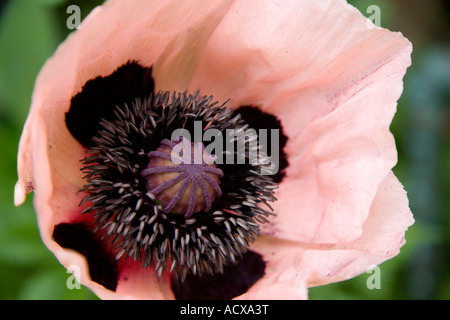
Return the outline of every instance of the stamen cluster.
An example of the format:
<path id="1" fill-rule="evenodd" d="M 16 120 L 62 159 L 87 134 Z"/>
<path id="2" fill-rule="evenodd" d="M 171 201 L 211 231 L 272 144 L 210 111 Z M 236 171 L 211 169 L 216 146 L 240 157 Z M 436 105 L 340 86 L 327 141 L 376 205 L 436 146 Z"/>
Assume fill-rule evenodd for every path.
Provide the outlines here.
<path id="1" fill-rule="evenodd" d="M 149 186 L 149 177 L 161 171 L 164 166 L 150 165 L 152 158 L 168 158 L 157 149 L 165 144 L 172 148 L 171 133 L 180 127 L 190 131 L 194 121 L 201 121 L 206 126 L 224 131 L 228 129 L 243 130 L 247 126 L 237 113 L 213 101 L 211 97 L 175 93 L 161 92 L 144 100 L 137 99 L 131 105 L 125 104 L 115 108 L 113 121 L 101 120 L 102 128 L 92 140 L 93 144 L 82 161 L 84 178 L 88 181 L 81 191 L 88 193 L 79 206 L 85 206 L 82 214 L 93 214 L 97 225 L 96 232 L 100 232 L 113 243 L 117 252 L 116 258 L 127 257 L 140 261 L 144 267 L 154 267 L 160 276 L 167 268 L 183 280 L 188 273 L 199 274 L 222 272 L 225 265 L 238 262 L 247 247 L 259 234 L 259 224 L 267 221 L 267 216 L 273 214 L 269 202 L 274 201 L 274 190 L 277 186 L 270 177 L 259 174 L 261 163 L 230 164 L 202 167 L 181 167 L 175 170 L 187 181 L 173 195 L 174 201 L 165 204 L 157 197 L 166 187 Z M 198 185 L 203 195 L 202 205 L 194 209 L 197 195 L 191 192 L 184 212 L 174 211 L 177 203 L 181 201 L 179 190 L 189 188 L 195 191 L 194 184 Z M 220 189 L 218 179 L 212 179 L 208 172 L 220 178 Z M 233 154 L 236 159 L 243 155 Z M 207 191 L 205 181 L 210 185 Z"/>

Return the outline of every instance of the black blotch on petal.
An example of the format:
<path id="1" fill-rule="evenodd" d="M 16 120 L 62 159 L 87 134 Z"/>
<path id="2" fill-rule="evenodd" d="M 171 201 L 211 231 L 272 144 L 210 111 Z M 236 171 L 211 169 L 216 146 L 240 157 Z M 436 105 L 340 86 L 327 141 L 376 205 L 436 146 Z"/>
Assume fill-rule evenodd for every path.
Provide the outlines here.
<path id="1" fill-rule="evenodd" d="M 171 287 L 177 300 L 228 300 L 243 294 L 262 277 L 265 275 L 265 263 L 260 255 L 252 251 L 247 251 L 242 257 L 239 263 L 235 265 L 229 265 L 224 267 L 224 272 L 220 274 L 196 276 L 189 273 L 183 283 L 182 281 L 173 277 L 171 281 Z"/>
<path id="2" fill-rule="evenodd" d="M 86 147 L 92 146 L 92 138 L 97 135 L 100 128 L 99 123 L 101 119 L 110 120 L 114 117 L 113 111 L 116 106 L 120 106 L 127 102 L 130 105 L 137 98 L 146 99 L 153 93 L 154 87 L 154 82 L 152 76 L 152 67 L 144 67 L 133 60 L 120 67 L 110 75 L 105 77 L 100 76 L 86 82 L 81 91 L 72 98 L 70 108 L 65 117 L 67 127 L 73 137 Z"/>
<path id="3" fill-rule="evenodd" d="M 284 151 L 284 148 L 287 142 L 288 138 L 284 133 L 282 125 L 280 120 L 275 116 L 264 112 L 260 109 L 256 107 L 252 106 L 242 106 L 235 111 L 235 114 L 240 114 L 242 119 L 249 125 L 249 127 L 254 129 L 258 132 L 259 129 L 265 129 L 269 130 L 267 140 L 267 152 L 270 157 L 271 153 L 271 144 L 270 129 L 279 129 L 279 145 L 280 149 L 279 156 L 279 164 L 278 173 L 273 176 L 274 182 L 279 183 L 281 182 L 285 175 L 285 169 L 288 165 L 287 157 Z"/>
<path id="4" fill-rule="evenodd" d="M 118 271 L 117 262 L 113 256 L 109 254 L 103 243 L 95 235 L 85 223 L 76 223 L 72 224 L 66 223 L 62 223 L 55 226 L 53 232 L 53 237 L 54 241 L 64 248 L 75 250 L 86 257 L 89 267 L 89 272 L 92 280 L 98 283 L 108 289 L 115 291 L 118 283 Z"/>

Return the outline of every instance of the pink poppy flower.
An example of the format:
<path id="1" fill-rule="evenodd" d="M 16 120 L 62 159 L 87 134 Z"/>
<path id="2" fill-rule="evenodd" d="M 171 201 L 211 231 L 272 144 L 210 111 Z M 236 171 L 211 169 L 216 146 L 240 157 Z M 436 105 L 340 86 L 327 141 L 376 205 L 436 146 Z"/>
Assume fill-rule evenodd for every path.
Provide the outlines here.
<path id="1" fill-rule="evenodd" d="M 18 206 L 32 190 L 42 240 L 64 266 L 79 268 L 78 280 L 102 298 L 155 299 L 191 298 L 242 299 L 290 299 L 307 298 L 307 288 L 351 278 L 397 255 L 404 242 L 405 231 L 413 222 L 405 191 L 391 170 L 397 161 L 395 143 L 389 127 L 402 91 L 402 79 L 410 62 L 411 44 L 400 34 L 372 26 L 357 10 L 341 0 L 219 1 L 206 4 L 202 1 L 137 1 L 131 6 L 125 1 L 115 0 L 95 9 L 45 64 L 36 81 L 31 108 L 20 143 L 18 162 L 19 179 L 15 192 L 15 201 Z M 275 176 L 264 176 L 255 171 L 260 164 L 200 164 L 196 167 L 178 167 L 167 157 L 175 146 L 169 140 L 173 129 L 193 130 L 194 121 L 201 121 L 203 128 L 245 130 L 249 126 L 256 129 L 278 129 L 280 146 L 279 171 Z"/>

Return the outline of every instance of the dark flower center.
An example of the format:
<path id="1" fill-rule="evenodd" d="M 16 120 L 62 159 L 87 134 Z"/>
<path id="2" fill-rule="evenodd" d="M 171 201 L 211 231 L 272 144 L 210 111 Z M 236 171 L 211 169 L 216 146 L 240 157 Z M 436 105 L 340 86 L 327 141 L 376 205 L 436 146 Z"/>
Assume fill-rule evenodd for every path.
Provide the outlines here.
<path id="1" fill-rule="evenodd" d="M 88 260 L 93 280 L 113 290 L 117 284 L 120 261 L 129 257 L 141 262 L 143 267 L 154 267 L 160 276 L 166 269 L 173 273 L 172 286 L 177 298 L 202 297 L 211 299 L 211 290 L 204 290 L 208 284 L 221 286 L 227 292 L 217 291 L 217 298 L 230 298 L 243 293 L 264 274 L 265 263 L 261 256 L 247 250 L 247 246 L 259 235 L 259 224 L 267 222 L 272 210 L 269 203 L 275 200 L 274 192 L 287 164 L 283 149 L 286 139 L 281 130 L 281 123 L 273 116 L 265 114 L 254 106 L 247 106 L 234 111 L 212 101 L 212 97 L 163 92 L 153 94 L 154 82 L 151 76 L 152 68 L 145 68 L 134 62 L 128 62 L 109 76 L 96 78 L 88 81 L 81 92 L 73 97 L 70 110 L 66 114 L 67 129 L 87 150 L 83 160 L 86 183 L 82 190 L 86 195 L 80 204 L 84 218 L 77 222 L 55 226 L 53 237 L 61 246 L 81 252 Z M 274 129 L 280 131 L 280 165 L 278 173 L 272 176 L 261 174 L 268 158 L 263 156 L 256 161 L 250 157 L 257 150 L 248 143 L 259 138 L 256 133 L 236 137 L 228 132 L 244 132 L 250 127 L 256 129 Z M 231 150 L 215 149 L 214 153 L 194 137 L 198 123 L 203 130 L 215 130 L 224 143 L 237 147 Z M 194 135 L 193 141 L 173 139 L 172 132 L 180 129 Z M 246 274 L 248 270 L 253 276 L 237 277 L 234 273 Z M 105 254 L 99 255 L 99 248 L 107 248 Z M 272 150 L 269 140 L 264 149 Z M 215 160 L 226 158 L 226 163 Z M 192 295 L 189 290 L 197 292 Z"/>
<path id="2" fill-rule="evenodd" d="M 225 265 L 236 263 L 246 251 L 246 247 L 259 235 L 259 224 L 267 221 L 266 217 L 273 213 L 268 203 L 274 200 L 273 192 L 277 185 L 270 177 L 259 173 L 264 165 L 257 161 L 250 161 L 250 145 L 243 143 L 245 149 L 223 150 L 231 164 L 215 164 L 211 155 L 205 151 L 202 143 L 183 140 L 176 142 L 169 139 L 174 131 L 182 127 L 189 132 L 194 132 L 194 125 L 200 124 L 223 133 L 222 137 L 228 142 L 239 143 L 240 139 L 253 139 L 257 136 L 235 136 L 235 132 L 243 132 L 248 126 L 228 109 L 211 102 L 212 98 L 170 93 L 160 93 L 144 101 L 138 99 L 130 106 L 116 107 L 114 119 L 99 122 L 102 128 L 92 140 L 95 145 L 87 151 L 88 155 L 83 161 L 87 182 L 83 190 L 89 192 L 81 203 L 91 202 L 90 206 L 84 209 L 83 213 L 93 212 L 99 229 L 116 244 L 117 259 L 123 256 L 141 261 L 144 267 L 154 266 L 160 275 L 166 270 L 167 262 L 171 262 L 170 270 L 183 279 L 188 274 L 209 274 L 222 271 Z"/>

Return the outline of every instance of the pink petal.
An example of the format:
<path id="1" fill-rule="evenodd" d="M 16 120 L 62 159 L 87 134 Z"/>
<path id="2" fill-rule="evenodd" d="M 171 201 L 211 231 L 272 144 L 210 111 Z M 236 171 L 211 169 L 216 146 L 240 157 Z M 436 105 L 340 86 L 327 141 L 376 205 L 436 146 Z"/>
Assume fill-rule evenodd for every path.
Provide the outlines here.
<path id="1" fill-rule="evenodd" d="M 32 170 L 33 166 L 32 151 L 31 152 L 32 147 L 30 142 L 31 138 L 30 130 L 32 126 L 30 123 L 32 121 L 30 117 L 27 120 L 23 130 L 19 145 L 18 166 L 19 179 L 15 186 L 14 193 L 14 204 L 17 206 L 22 205 L 26 198 L 26 194 L 32 191 L 34 187 L 33 184 L 33 174 Z"/>
<path id="2" fill-rule="evenodd" d="M 171 52 L 173 41 L 179 34 L 187 35 L 194 26 L 200 30 L 209 25 L 212 17 L 223 15 L 228 1 L 207 6 L 201 1 L 180 2 L 176 1 L 144 1 L 140 0 L 131 6 L 125 1 L 108 1 L 105 5 L 94 10 L 83 22 L 80 29 L 70 35 L 66 41 L 62 43 L 40 72 L 35 85 L 30 112 L 21 140 L 18 159 L 19 180 L 15 189 L 15 204 L 20 205 L 25 199 L 26 193 L 35 190 L 34 201 L 42 239 L 45 244 L 66 267 L 75 263 L 81 267 L 81 283 L 91 288 L 101 297 L 123 297 L 161 298 L 162 294 L 169 295 L 166 282 L 161 280 L 161 287 L 155 286 L 156 273 L 141 269 L 142 274 L 125 273 L 117 289 L 119 296 L 90 280 L 84 258 L 79 253 L 63 249 L 51 239 L 55 224 L 71 221 L 79 216 L 80 212 L 78 205 L 83 197 L 78 191 L 85 183 L 82 177 L 80 160 L 85 156 L 84 149 L 70 134 L 65 124 L 65 113 L 69 110 L 71 98 L 81 90 L 83 85 L 89 80 L 101 76 L 107 76 L 129 60 L 135 60 L 146 66 L 151 66 L 165 52 Z M 141 283 L 140 287 L 135 286 L 136 282 Z"/>
<path id="3" fill-rule="evenodd" d="M 265 111 L 277 116 L 281 121 L 286 135 L 291 138 L 285 150 L 290 164 L 286 177 L 277 193 L 278 201 L 274 207 L 279 214 L 265 230 L 269 235 L 292 240 L 322 242 L 350 241 L 358 237 L 379 184 L 396 162 L 395 142 L 389 131 L 389 126 L 396 109 L 396 103 L 402 91 L 402 79 L 410 63 L 411 43 L 400 34 L 383 29 L 369 28 L 365 16 L 344 1 L 295 1 L 271 2 L 246 1 L 233 3 L 229 14 L 220 23 L 206 45 L 199 59 L 190 87 L 191 91 L 199 89 L 205 94 L 214 94 L 215 98 L 223 101 L 231 97 L 230 105 L 234 107 L 256 103 Z"/>
<path id="4" fill-rule="evenodd" d="M 44 117 L 48 144 L 48 156 L 52 166 L 66 178 L 68 182 L 80 187 L 84 184 L 80 170 L 79 160 L 85 156 L 79 144 L 70 134 L 65 125 L 65 113 L 69 110 L 71 98 L 79 92 L 88 80 L 101 76 L 107 76 L 129 60 L 135 60 L 146 66 L 152 66 L 160 56 L 164 56 L 164 52 L 172 52 L 174 39 L 190 33 L 192 27 L 202 30 L 208 26 L 212 17 L 223 15 L 227 2 L 218 3 L 214 6 L 205 7 L 201 1 L 193 1 L 180 3 L 176 1 L 140 1 L 129 7 L 126 1 L 108 1 L 105 5 L 94 10 L 83 22 L 79 30 L 70 35 L 66 41 L 60 45 L 58 49 L 42 69 L 36 82 L 29 118 Z M 31 162 L 23 161 L 19 164 L 19 181 L 17 196 L 18 204 L 23 197 L 22 190 L 31 191 L 26 186 L 32 179 Z M 25 127 L 22 145 L 19 154 L 19 159 L 26 159 L 33 144 L 26 133 L 33 120 L 29 120 Z M 33 141 L 42 137 L 31 137 Z"/>
<path id="5" fill-rule="evenodd" d="M 264 295 L 278 299 L 287 299 L 299 297 L 305 297 L 305 288 L 340 281 L 354 277 L 383 262 L 397 255 L 401 247 L 405 242 L 405 231 L 414 221 L 408 206 L 408 199 L 402 186 L 391 171 L 380 185 L 371 207 L 370 214 L 363 226 L 363 232 L 359 238 L 351 242 L 339 244 L 317 244 L 275 239 L 268 237 L 261 237 L 250 248 L 263 255 L 267 264 L 265 277 L 258 282 L 245 294 L 239 297 L 249 299 L 258 298 L 261 294 L 261 290 L 265 291 Z"/>
<path id="6" fill-rule="evenodd" d="M 102 299 L 110 299 L 114 300 L 120 298 L 120 299 L 135 300 L 139 299 L 144 300 L 151 300 L 174 299 L 174 298 L 170 285 L 170 279 L 167 274 L 160 278 L 157 277 L 157 272 L 151 268 L 143 269 L 140 263 L 131 262 L 122 271 L 119 280 L 116 292 L 113 292 L 105 289 L 96 291 L 97 296 Z"/>
<path id="7" fill-rule="evenodd" d="M 307 125 L 295 138 L 290 140 L 285 150 L 288 155 L 288 160 L 296 165 L 288 167 L 286 183 L 277 194 L 279 201 L 275 204 L 279 212 L 283 212 L 283 216 L 276 217 L 275 224 L 280 229 L 277 234 L 288 239 L 319 242 L 349 241 L 359 236 L 361 232 L 361 227 L 367 216 L 378 185 L 387 173 L 396 163 L 397 157 L 394 139 L 389 131 L 389 126 L 395 112 L 396 104 L 402 89 L 401 79 L 404 75 L 409 55 L 399 55 L 396 61 L 367 77 L 367 82 L 350 97 L 337 103 L 338 107 L 331 112 L 316 119 Z M 295 221 L 309 232 L 301 237 L 296 236 L 286 228 Z M 295 192 L 298 196 L 297 203 L 301 206 L 306 206 L 306 210 L 296 210 L 289 195 Z M 291 191 L 282 191 L 288 188 Z"/>
<path id="8" fill-rule="evenodd" d="M 361 236 L 351 243 L 339 244 L 332 248 L 333 254 L 317 251 L 306 254 L 303 261 L 305 262 L 301 268 L 315 268 L 308 281 L 309 286 L 313 286 L 348 279 L 368 270 L 370 266 L 378 265 L 386 260 L 396 256 L 405 242 L 405 230 L 415 222 L 408 206 L 408 199 L 402 185 L 391 171 L 386 178 L 380 185 L 378 191 L 372 204 L 370 214 L 363 227 L 363 232 Z"/>
<path id="9" fill-rule="evenodd" d="M 265 275 L 257 282 L 245 293 L 234 299 L 241 300 L 267 299 L 270 300 L 304 300 L 308 298 L 307 289 L 308 287 L 307 278 L 299 274 L 296 268 L 299 264 L 303 255 L 310 245 L 291 241 L 277 239 L 266 236 L 262 236 L 255 241 L 250 247 L 250 249 L 262 255 L 266 264 Z"/>

